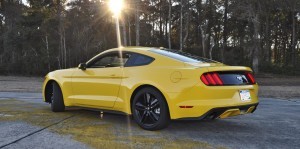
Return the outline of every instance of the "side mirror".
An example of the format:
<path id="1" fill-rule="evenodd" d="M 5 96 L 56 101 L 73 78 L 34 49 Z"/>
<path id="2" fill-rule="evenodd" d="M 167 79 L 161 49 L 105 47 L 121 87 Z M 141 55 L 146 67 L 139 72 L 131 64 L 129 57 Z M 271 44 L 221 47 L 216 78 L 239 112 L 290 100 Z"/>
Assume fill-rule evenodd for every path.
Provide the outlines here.
<path id="1" fill-rule="evenodd" d="M 80 63 L 78 66 L 78 68 L 82 70 L 86 70 L 86 63 Z"/>

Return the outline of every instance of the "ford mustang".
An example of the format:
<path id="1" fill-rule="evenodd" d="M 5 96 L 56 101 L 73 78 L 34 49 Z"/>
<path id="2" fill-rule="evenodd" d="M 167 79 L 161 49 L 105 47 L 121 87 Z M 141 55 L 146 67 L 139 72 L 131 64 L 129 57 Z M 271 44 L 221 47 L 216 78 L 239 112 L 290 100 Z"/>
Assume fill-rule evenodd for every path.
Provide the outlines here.
<path id="1" fill-rule="evenodd" d="M 180 51 L 160 48 L 140 47 L 123 47 L 107 50 L 97 55 L 87 62 L 79 64 L 78 68 L 73 68 L 53 71 L 46 75 L 43 87 L 43 93 L 44 101 L 50 103 L 52 112 L 60 112 L 65 110 L 65 107 L 70 107 L 74 106 L 123 113 L 131 115 L 138 125 L 144 129 L 149 130 L 158 130 L 167 127 L 171 120 L 180 119 L 208 119 L 223 118 L 250 113 L 254 112 L 258 104 L 258 86 L 250 68 L 238 66 L 228 66 L 219 62 L 204 58 Z"/>

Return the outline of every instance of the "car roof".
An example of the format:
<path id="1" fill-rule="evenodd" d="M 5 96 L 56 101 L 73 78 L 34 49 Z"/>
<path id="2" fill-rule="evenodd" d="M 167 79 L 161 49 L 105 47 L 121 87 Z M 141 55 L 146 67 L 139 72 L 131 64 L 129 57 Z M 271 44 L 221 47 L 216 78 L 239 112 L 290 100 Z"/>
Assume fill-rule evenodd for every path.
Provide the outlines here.
<path id="1" fill-rule="evenodd" d="M 121 51 L 132 52 L 138 53 L 141 54 L 145 54 L 147 55 L 145 51 L 147 51 L 155 49 L 162 49 L 160 48 L 154 47 L 150 47 L 134 46 L 127 46 L 125 47 L 115 48 L 106 50 L 100 53 L 89 60 L 86 62 L 88 63 L 96 58 L 101 55 L 104 54 L 111 52 Z"/>
<path id="2" fill-rule="evenodd" d="M 119 50 L 117 51 L 121 50 L 135 52 L 148 51 L 154 49 L 160 49 L 162 48 L 154 47 L 149 47 L 135 46 L 127 46 L 125 47 L 115 48 L 104 51 L 106 52 L 115 51 Z"/>

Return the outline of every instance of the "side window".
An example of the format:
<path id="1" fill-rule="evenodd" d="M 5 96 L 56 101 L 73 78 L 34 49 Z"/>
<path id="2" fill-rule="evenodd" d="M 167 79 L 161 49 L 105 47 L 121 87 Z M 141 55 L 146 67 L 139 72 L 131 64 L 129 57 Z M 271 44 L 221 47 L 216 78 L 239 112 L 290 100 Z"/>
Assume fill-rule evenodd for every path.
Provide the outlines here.
<path id="1" fill-rule="evenodd" d="M 134 66 L 138 66 L 147 65 L 151 63 L 152 61 L 153 63 L 154 58 L 144 55 L 135 53 L 133 54 L 132 55 L 128 61 L 125 66 L 129 67 Z"/>
<path id="2" fill-rule="evenodd" d="M 119 67 L 124 66 L 125 62 L 126 63 L 130 56 L 130 54 L 123 54 L 122 58 L 119 53 L 115 52 L 117 53 L 113 53 L 105 55 L 104 56 L 99 58 L 92 62 L 88 66 L 88 68 L 98 68 L 115 67 Z"/>

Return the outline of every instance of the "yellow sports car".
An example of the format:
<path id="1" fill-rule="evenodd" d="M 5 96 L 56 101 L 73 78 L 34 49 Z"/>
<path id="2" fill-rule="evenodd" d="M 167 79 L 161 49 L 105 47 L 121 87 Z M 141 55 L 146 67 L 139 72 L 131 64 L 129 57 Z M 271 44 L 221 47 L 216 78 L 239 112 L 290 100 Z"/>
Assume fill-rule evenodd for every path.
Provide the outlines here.
<path id="1" fill-rule="evenodd" d="M 140 47 L 123 47 L 105 51 L 94 57 L 86 63 L 79 64 L 78 68 L 74 68 L 50 72 L 45 78 L 43 89 L 44 101 L 50 103 L 52 111 L 57 112 L 65 111 L 65 107 L 75 106 L 124 113 L 132 116 L 139 126 L 147 130 L 157 130 L 167 127 L 171 119 L 210 119 L 221 118 L 254 112 L 258 104 L 258 86 L 250 68 L 237 66 L 228 66 L 212 60 L 199 57 L 188 53 L 172 50 L 160 48 Z"/>

